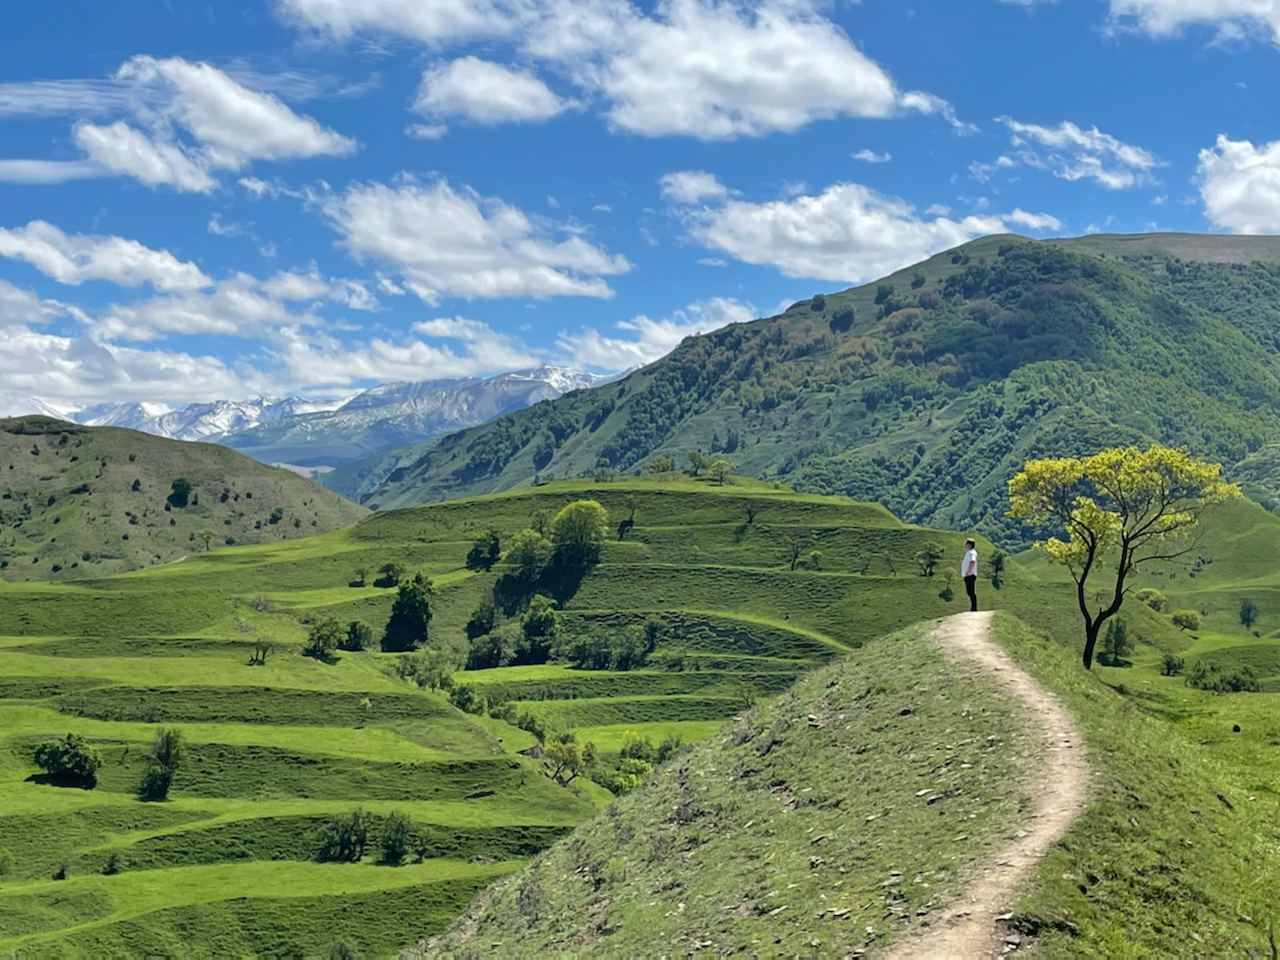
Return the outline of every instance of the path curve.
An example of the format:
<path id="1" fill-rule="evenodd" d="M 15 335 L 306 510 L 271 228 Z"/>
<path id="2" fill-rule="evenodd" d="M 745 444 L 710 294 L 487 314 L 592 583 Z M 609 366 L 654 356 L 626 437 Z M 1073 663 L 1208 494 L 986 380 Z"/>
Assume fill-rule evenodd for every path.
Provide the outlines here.
<path id="1" fill-rule="evenodd" d="M 1059 699 L 1021 668 L 991 637 L 991 612 L 959 614 L 942 620 L 931 637 L 947 657 L 959 663 L 972 664 L 994 677 L 1022 706 L 1024 717 L 1045 748 L 1041 766 L 1027 772 L 1026 787 L 1032 798 L 1034 812 L 955 904 L 926 930 L 889 951 L 889 960 L 984 960 L 1011 952 L 1014 944 L 1006 941 L 1007 930 L 1000 919 L 1011 911 L 1015 894 L 1042 858 L 1052 849 L 1082 812 L 1087 800 L 1089 773 L 1083 750 L 1083 739 L 1075 723 Z"/>

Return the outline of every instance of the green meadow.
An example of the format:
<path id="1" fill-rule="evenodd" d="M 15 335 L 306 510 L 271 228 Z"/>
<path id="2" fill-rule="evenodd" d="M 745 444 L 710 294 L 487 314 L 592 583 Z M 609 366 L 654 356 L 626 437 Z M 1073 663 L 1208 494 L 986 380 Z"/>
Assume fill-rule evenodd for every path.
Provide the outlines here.
<path id="1" fill-rule="evenodd" d="M 951 576 L 965 536 L 902 524 L 881 507 L 739 479 L 725 485 L 675 477 L 569 482 L 372 515 L 353 527 L 304 539 L 222 548 L 116 577 L 0 586 L 0 956 L 324 956 L 340 941 L 364 957 L 385 957 L 445 930 L 495 878 L 518 874 L 472 910 L 513 897 L 501 923 L 476 928 L 511 948 L 624 955 L 638 930 L 661 931 L 677 947 L 700 923 L 717 946 L 812 953 L 803 936 L 877 951 L 910 929 L 916 909 L 936 909 L 1017 818 L 1028 759 L 1014 705 L 982 678 L 957 676 L 931 652 L 920 624 L 962 609 L 964 588 Z M 1124 613 L 1137 646 L 1122 665 L 1079 671 L 1070 585 L 1032 553 L 1008 558 L 999 591 L 983 580 L 982 605 L 1002 608 L 1000 638 L 1074 707 L 1100 772 L 1094 804 L 1018 906 L 1017 923 L 1056 956 L 1175 956 L 1192 926 L 1207 939 L 1202 956 L 1267 949 L 1280 854 L 1280 723 L 1275 692 L 1280 680 L 1280 526 L 1262 509 L 1237 503 L 1210 516 L 1192 568 L 1158 569 L 1143 582 L 1167 595 L 1164 611 L 1131 600 Z M 339 651 L 331 664 L 301 655 L 310 627 L 325 618 L 366 623 L 380 637 L 397 591 L 372 584 L 385 563 L 430 576 L 435 588 L 428 650 L 466 650 L 465 625 L 503 574 L 465 563 L 473 541 L 493 529 L 502 541 L 582 496 L 600 501 L 614 531 L 588 573 L 554 581 L 561 637 L 653 632 L 657 648 L 635 669 L 578 669 L 563 661 L 452 672 L 492 709 L 468 714 L 441 691 L 400 678 L 406 654 Z M 597 765 L 615 764 L 638 738 L 685 744 L 645 785 L 619 799 L 586 774 L 561 785 L 517 717 L 595 747 Z M 93 790 L 47 784 L 32 759 L 35 746 L 71 732 L 83 736 L 103 758 Z M 1253 668 L 1264 693 L 1212 694 L 1160 672 L 1164 655 Z M 167 800 L 143 802 L 136 793 L 157 728 L 181 729 L 187 749 Z M 934 767 L 964 743 L 978 744 L 941 805 L 919 811 L 902 770 Z M 370 818 L 370 848 L 357 863 L 316 861 L 326 823 L 359 807 Z M 375 839 L 399 813 L 408 817 L 414 842 L 401 865 L 381 863 Z M 876 927 L 870 940 L 816 932 L 795 904 L 831 897 L 830 929 Z M 681 776 L 710 815 L 653 821 L 682 798 Z M 682 900 L 695 864 L 727 883 Z M 752 832 L 783 795 L 801 815 Z M 811 714 L 822 733 L 821 742 L 796 741 L 794 722 Z M 1175 628 L 1169 612 L 1188 607 L 1202 614 L 1198 630 Z M 525 869 L 542 870 L 536 918 L 530 908 Z M 915 558 L 934 543 L 943 557 L 927 577 Z M 814 852 L 812 837 L 826 832 L 851 846 Z M 1238 623 L 1244 595 L 1261 610 L 1251 629 Z M 737 869 L 749 855 L 777 863 L 773 873 Z M 469 956 L 476 943 L 448 940 L 432 950 Z M 546 880 L 546 864 L 571 864 L 562 884 Z M 581 885 L 618 893 L 604 909 Z M 774 729 L 780 749 L 753 753 Z M 879 886 L 896 872 L 920 884 Z M 628 865 L 598 849 L 616 842 Z M 707 860 L 684 856 L 694 838 Z"/>

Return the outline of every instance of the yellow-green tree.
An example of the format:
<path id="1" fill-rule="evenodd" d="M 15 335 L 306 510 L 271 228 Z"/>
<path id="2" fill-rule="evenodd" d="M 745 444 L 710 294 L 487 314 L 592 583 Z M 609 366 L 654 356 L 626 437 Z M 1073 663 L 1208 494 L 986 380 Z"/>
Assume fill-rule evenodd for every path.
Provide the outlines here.
<path id="1" fill-rule="evenodd" d="M 1055 526 L 1063 533 L 1038 544 L 1052 560 L 1067 567 L 1076 583 L 1078 604 L 1085 628 L 1084 667 L 1090 669 L 1102 626 L 1121 609 L 1133 572 L 1145 562 L 1176 559 L 1191 549 L 1185 537 L 1210 505 L 1240 496 L 1238 488 L 1222 479 L 1220 465 L 1199 460 L 1180 450 L 1154 444 L 1145 450 L 1134 447 L 1112 448 L 1087 457 L 1031 460 L 1009 483 L 1010 515 L 1036 527 Z M 1090 605 L 1089 578 L 1105 577 L 1102 599 L 1096 608 Z"/>

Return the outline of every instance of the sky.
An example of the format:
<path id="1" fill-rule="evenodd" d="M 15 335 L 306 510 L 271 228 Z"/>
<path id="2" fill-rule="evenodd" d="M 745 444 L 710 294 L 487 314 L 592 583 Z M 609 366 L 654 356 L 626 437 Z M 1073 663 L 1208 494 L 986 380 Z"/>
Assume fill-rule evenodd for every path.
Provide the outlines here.
<path id="1" fill-rule="evenodd" d="M 1007 231 L 1034 237 L 1157 230 L 1280 233 L 1280 121 L 1272 95 L 1280 62 L 1280 0 L 763 0 L 361 0 L 133 0 L 115 5 L 52 0 L 11 6 L 0 42 L 0 395 L 33 395 L 68 410 L 102 401 L 182 402 L 261 395 L 339 396 L 378 382 L 487 374 L 550 362 L 609 372 L 659 358 L 688 335 L 780 311 L 793 301 L 866 282 L 980 235 Z"/>

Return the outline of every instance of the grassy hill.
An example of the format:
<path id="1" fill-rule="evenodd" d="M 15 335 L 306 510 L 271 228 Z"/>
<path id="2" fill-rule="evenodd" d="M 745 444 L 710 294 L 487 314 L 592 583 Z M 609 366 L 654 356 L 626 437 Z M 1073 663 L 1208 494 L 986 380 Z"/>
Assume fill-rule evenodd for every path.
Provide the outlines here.
<path id="1" fill-rule="evenodd" d="M 973 526 L 1005 542 L 1018 543 L 1022 533 L 1005 518 L 1004 483 L 1025 458 L 1156 439 L 1235 466 L 1261 450 L 1280 432 L 1280 254 L 1275 239 L 1159 235 L 1039 242 L 1008 236 L 984 238 L 863 287 L 812 298 L 777 316 L 689 339 L 671 355 L 613 385 L 539 405 L 442 439 L 397 467 L 365 502 L 385 508 L 524 485 L 536 478 L 586 476 L 598 469 L 640 471 L 654 454 L 673 456 L 681 467 L 692 449 L 728 458 L 739 473 L 784 481 L 795 488 L 879 500 L 907 520 L 950 528 Z"/>
<path id="2" fill-rule="evenodd" d="M 175 560 L 221 544 L 276 542 L 323 533 L 354 523 L 368 511 L 285 470 L 268 467 L 224 447 L 168 440 L 124 429 L 84 426 L 41 417 L 0 420 L 0 579 L 19 580 L 86 578 Z M 175 496 L 174 483 L 182 477 L 191 485 L 186 497 Z"/>
<path id="3" fill-rule="evenodd" d="M 507 712 L 535 717 L 549 739 L 567 731 L 596 746 L 606 768 L 634 738 L 701 740 L 756 700 L 783 691 L 798 677 L 884 632 L 957 605 L 938 597 L 946 579 L 919 577 L 912 557 L 930 540 L 958 556 L 959 537 L 903 525 L 880 507 L 836 498 L 802 495 L 747 481 L 716 487 L 704 481 L 671 478 L 599 485 L 571 483 L 375 515 L 350 528 L 305 539 L 218 548 L 172 564 L 96 579 L 0 585 L 0 955 L 317 955 L 344 938 L 367 956 L 383 956 L 444 926 L 478 890 L 589 817 L 612 794 L 584 777 L 562 788 L 539 761 L 515 752 L 535 744 L 533 735 L 497 717 L 460 711 L 443 695 L 399 678 L 406 655 L 342 652 L 331 666 L 299 654 L 311 624 L 325 617 L 385 625 L 395 589 L 359 584 L 355 571 L 393 562 L 431 576 L 436 590 L 430 648 L 435 651 L 465 648 L 464 624 L 501 575 L 465 567 L 472 539 L 493 527 L 504 541 L 536 518 L 586 494 L 606 504 L 613 524 L 634 518 L 628 537 L 611 540 L 588 576 L 559 581 L 562 636 L 617 634 L 653 622 L 659 639 L 650 664 L 631 670 L 578 670 L 561 663 L 457 672 L 456 679 Z M 410 816 L 417 850 L 402 867 L 378 866 L 373 849 L 362 863 L 314 863 L 318 832 L 332 816 L 360 807 L 374 817 L 374 837 L 393 810 Z M 31 756 L 35 745 L 70 732 L 85 736 L 103 758 L 96 789 L 84 790 L 41 783 Z M 134 796 L 152 735 L 160 724 L 180 728 L 189 752 L 167 803 L 143 803 Z M 820 569 L 789 569 L 792 538 L 821 551 Z M 274 645 L 265 665 L 249 665 L 259 640 Z M 1007 591 L 1017 593 L 1020 574 L 1013 564 Z"/>

